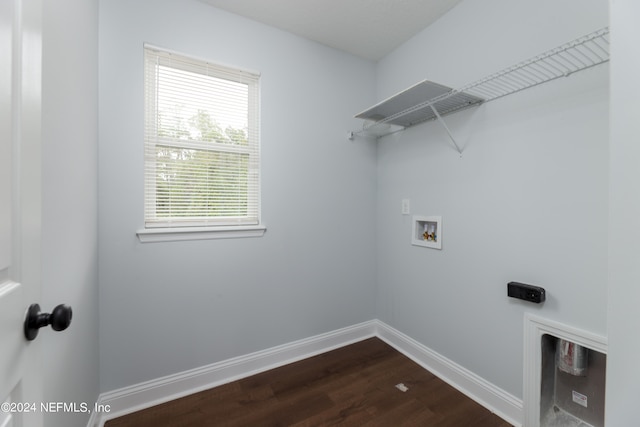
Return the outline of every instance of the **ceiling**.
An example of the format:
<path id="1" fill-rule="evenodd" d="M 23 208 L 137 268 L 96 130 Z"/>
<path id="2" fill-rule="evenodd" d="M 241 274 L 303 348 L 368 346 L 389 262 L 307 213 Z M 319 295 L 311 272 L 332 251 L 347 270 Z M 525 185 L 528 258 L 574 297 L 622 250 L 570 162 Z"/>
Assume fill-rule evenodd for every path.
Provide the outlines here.
<path id="1" fill-rule="evenodd" d="M 292 33 L 370 60 L 379 60 L 398 46 L 429 25 L 462 0 L 201 0 L 213 6 Z"/>

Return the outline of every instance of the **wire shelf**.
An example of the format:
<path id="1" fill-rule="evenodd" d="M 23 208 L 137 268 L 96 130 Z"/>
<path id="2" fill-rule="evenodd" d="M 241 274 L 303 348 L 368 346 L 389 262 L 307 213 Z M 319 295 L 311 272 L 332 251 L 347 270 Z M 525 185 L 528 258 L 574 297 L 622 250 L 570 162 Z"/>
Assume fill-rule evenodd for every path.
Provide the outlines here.
<path id="1" fill-rule="evenodd" d="M 413 125 L 503 97 L 595 66 L 609 61 L 610 53 L 609 28 L 605 27 L 527 60 L 454 90 L 432 82 L 424 81 L 390 98 L 355 116 L 372 122 L 365 123 L 362 130 L 352 132 L 351 135 L 372 136 L 379 138 Z M 429 86 L 438 94 L 431 97 L 422 97 L 420 102 L 415 102 L 416 98 L 421 96 Z M 407 107 L 409 100 L 415 101 Z"/>

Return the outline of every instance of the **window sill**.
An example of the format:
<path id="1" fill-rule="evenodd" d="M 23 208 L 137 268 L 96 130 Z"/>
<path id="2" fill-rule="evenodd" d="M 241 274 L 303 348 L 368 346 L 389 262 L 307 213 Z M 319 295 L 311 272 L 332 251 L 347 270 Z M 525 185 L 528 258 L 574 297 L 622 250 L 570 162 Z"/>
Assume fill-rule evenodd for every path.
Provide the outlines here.
<path id="1" fill-rule="evenodd" d="M 233 226 L 219 227 L 167 228 L 155 228 L 138 230 L 136 233 L 141 243 L 149 243 L 175 241 L 202 240 L 215 239 L 237 238 L 258 237 L 262 237 L 266 231 L 266 227 L 261 225 L 256 225 L 252 226 Z"/>

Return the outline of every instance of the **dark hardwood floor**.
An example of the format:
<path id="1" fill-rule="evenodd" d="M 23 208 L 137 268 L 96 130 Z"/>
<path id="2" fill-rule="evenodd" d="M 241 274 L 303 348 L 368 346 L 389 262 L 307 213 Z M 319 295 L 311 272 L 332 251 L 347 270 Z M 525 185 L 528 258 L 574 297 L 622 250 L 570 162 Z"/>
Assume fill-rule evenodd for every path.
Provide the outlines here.
<path id="1" fill-rule="evenodd" d="M 333 425 L 356 426 L 420 426 L 443 427 L 459 426 L 490 427 L 509 427 L 508 423 L 465 396 L 377 338 L 372 338 L 364 341 L 205 391 L 108 421 L 104 427 L 125 427 L 250 426 L 328 426 Z M 403 383 L 409 389 L 404 392 L 395 387 Z"/>

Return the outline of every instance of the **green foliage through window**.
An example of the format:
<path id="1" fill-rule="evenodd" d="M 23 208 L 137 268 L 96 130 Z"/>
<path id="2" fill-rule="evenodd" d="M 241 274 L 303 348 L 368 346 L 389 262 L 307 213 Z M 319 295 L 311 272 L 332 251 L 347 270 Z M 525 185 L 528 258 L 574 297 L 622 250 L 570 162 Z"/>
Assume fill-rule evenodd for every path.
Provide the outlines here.
<path id="1" fill-rule="evenodd" d="M 247 154 L 230 153 L 158 146 L 156 168 L 156 209 L 158 217 L 247 216 L 247 189 L 249 158 Z"/>

